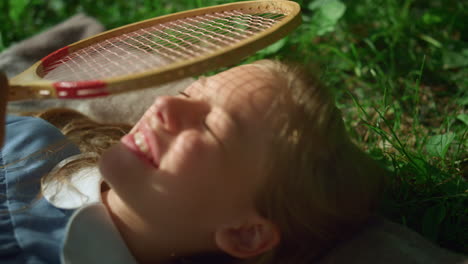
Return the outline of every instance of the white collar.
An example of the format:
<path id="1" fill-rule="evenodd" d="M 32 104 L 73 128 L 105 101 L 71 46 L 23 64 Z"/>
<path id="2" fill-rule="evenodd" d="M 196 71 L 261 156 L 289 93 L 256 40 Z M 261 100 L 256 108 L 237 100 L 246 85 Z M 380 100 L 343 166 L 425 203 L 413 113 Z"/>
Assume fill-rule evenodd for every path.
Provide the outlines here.
<path id="1" fill-rule="evenodd" d="M 68 224 L 61 257 L 62 264 L 100 264 L 104 263 L 121 264 L 138 264 L 128 249 L 119 232 L 113 223 L 108 211 L 102 203 L 95 203 L 84 207 L 75 212 Z"/>
<path id="2" fill-rule="evenodd" d="M 41 188 L 44 198 L 55 207 L 63 209 L 77 209 L 70 218 L 66 226 L 64 242 L 61 254 L 61 262 L 65 264 L 79 264 L 83 263 L 92 264 L 110 263 L 117 264 L 138 264 L 128 249 L 118 230 L 113 222 L 107 209 L 101 201 L 101 189 L 102 177 L 97 167 L 90 167 L 79 170 L 68 178 L 66 183 L 62 183 L 56 180 L 47 181 L 42 183 Z M 64 161 L 67 162 L 78 157 L 73 157 Z M 63 166 L 63 163 L 59 163 L 56 168 Z"/>

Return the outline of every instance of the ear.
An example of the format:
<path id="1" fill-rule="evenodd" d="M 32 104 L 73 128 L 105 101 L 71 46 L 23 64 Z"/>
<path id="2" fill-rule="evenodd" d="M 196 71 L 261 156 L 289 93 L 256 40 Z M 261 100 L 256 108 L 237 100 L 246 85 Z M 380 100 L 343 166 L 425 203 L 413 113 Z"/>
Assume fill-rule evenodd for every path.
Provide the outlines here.
<path id="1" fill-rule="evenodd" d="M 216 230 L 215 235 L 215 241 L 217 246 L 223 251 L 231 256 L 243 259 L 259 255 L 271 249 L 279 243 L 280 237 L 280 233 L 278 227 L 270 221 L 264 218 L 258 216 L 254 216 L 245 223 L 241 225 L 233 226 L 235 225 L 221 227 Z"/>

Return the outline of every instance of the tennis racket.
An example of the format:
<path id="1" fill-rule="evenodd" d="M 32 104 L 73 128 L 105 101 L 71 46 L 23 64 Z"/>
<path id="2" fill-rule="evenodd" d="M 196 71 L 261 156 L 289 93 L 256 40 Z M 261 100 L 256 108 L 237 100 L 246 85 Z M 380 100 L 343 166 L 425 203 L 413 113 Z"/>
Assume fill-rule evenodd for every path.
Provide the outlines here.
<path id="1" fill-rule="evenodd" d="M 201 74 L 207 71 L 237 63 L 244 58 L 284 37 L 301 23 L 299 4 L 284 0 L 263 0 L 239 2 L 191 10 L 163 16 L 131 24 L 105 32 L 62 48 L 43 58 L 28 69 L 10 80 L 9 101 L 28 99 L 55 98 L 89 98 L 140 89 L 169 82 L 182 78 Z"/>

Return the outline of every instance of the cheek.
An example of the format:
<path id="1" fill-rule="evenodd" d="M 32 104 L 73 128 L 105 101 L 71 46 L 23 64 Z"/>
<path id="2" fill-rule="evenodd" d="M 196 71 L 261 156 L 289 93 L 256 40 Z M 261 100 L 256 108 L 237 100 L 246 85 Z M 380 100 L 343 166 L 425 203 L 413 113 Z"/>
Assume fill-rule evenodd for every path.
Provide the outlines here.
<path id="1" fill-rule="evenodd" d="M 177 174 L 186 173 L 195 174 L 201 170 L 207 170 L 206 166 L 215 156 L 215 146 L 210 141 L 203 137 L 203 135 L 196 131 L 188 131 L 179 135 L 175 141 L 172 144 L 168 153 L 166 163 L 167 169 L 177 175 Z"/>

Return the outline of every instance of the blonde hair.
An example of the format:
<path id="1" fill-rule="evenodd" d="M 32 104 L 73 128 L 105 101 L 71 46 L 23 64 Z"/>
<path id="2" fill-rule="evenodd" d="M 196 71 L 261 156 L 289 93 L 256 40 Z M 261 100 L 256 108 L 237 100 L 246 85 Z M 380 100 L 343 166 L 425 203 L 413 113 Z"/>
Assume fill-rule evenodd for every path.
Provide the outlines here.
<path id="1" fill-rule="evenodd" d="M 311 263 L 342 239 L 353 233 L 367 220 L 378 202 L 384 171 L 350 141 L 346 131 L 340 114 L 329 91 L 322 86 L 315 76 L 306 72 L 299 67 L 269 60 L 262 60 L 253 64 L 269 71 L 282 80 L 282 84 L 272 105 L 270 119 L 276 129 L 272 134 L 272 148 L 275 154 L 270 156 L 267 182 L 258 193 L 257 208 L 262 215 L 279 226 L 281 234 L 280 244 L 270 252 L 248 262 L 249 263 L 295 263 Z M 274 109 L 281 109 L 279 116 Z"/>
<path id="2" fill-rule="evenodd" d="M 63 184 L 69 184 L 68 177 L 75 172 L 87 167 L 92 167 L 96 165 L 103 152 L 111 146 L 115 144 L 126 134 L 131 130 L 132 126 L 128 124 L 118 123 L 111 123 L 105 124 L 94 121 L 81 113 L 74 110 L 63 108 L 54 108 L 35 114 L 30 115 L 44 119 L 56 127 L 73 143 L 79 148 L 83 155 L 74 156 L 58 164 L 53 171 L 41 178 L 41 182 L 56 180 Z"/>
<path id="3" fill-rule="evenodd" d="M 270 155 L 267 169 L 268 177 L 267 183 L 257 192 L 256 205 L 259 212 L 278 226 L 281 233 L 280 245 L 270 251 L 253 259 L 234 261 L 239 263 L 304 264 L 315 260 L 340 240 L 358 229 L 371 214 L 379 198 L 384 171 L 352 143 L 347 135 L 341 116 L 328 90 L 313 76 L 297 67 L 270 60 L 263 60 L 251 64 L 270 72 L 282 80 L 281 89 L 274 90 L 277 94 L 271 108 L 266 110 L 275 129 L 271 133 L 272 156 Z M 109 146 L 130 130 L 130 126 L 122 124 L 105 125 L 97 123 L 72 110 L 59 109 L 47 111 L 39 115 L 59 128 L 78 145 L 82 151 L 102 153 Z M 79 160 L 72 164 L 64 167 L 62 174 L 96 163 L 97 160 Z M 183 263 L 213 263 L 203 258 L 183 259 Z M 215 257 L 214 263 L 232 263 L 233 259 L 219 258 Z"/>

